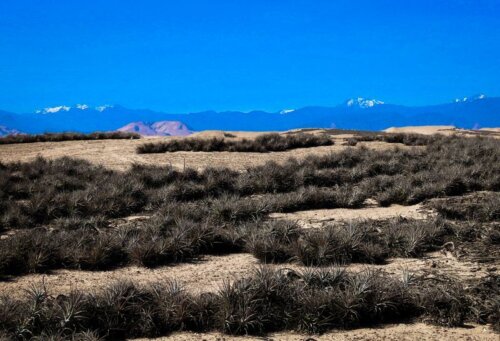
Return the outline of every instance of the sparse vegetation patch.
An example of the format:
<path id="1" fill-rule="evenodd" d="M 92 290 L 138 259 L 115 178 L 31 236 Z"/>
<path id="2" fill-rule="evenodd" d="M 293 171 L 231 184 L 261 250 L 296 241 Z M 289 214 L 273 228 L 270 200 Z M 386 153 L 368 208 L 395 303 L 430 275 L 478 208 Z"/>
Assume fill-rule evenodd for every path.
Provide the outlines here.
<path id="1" fill-rule="evenodd" d="M 333 145 L 334 143 L 331 138 L 321 135 L 306 134 L 282 135 L 275 133 L 259 135 L 255 139 L 229 140 L 222 138 L 213 138 L 209 139 L 197 138 L 189 138 L 172 140 L 164 142 L 147 143 L 142 145 L 137 148 L 137 153 L 158 153 L 182 151 L 213 152 L 227 151 L 230 152 L 252 152 L 263 153 L 281 151 L 300 148 L 306 148 Z M 230 138 L 232 136 L 225 136 Z"/>
<path id="2" fill-rule="evenodd" d="M 56 269 L 106 270 L 131 265 L 154 267 L 197 259 L 204 255 L 243 252 L 251 253 L 262 263 L 297 263 L 308 267 L 304 272 L 278 271 L 262 268 L 251 277 L 225 284 L 218 293 L 189 294 L 173 281 L 143 288 L 130 283 L 120 283 L 97 292 L 74 292 L 66 296 L 52 297 L 46 288 L 34 288 L 24 300 L 17 301 L 7 297 L 0 298 L 0 335 L 16 339 L 40 338 L 77 339 L 152 337 L 178 331 L 201 331 L 214 330 L 230 334 L 261 334 L 281 330 L 319 333 L 335 328 L 349 328 L 412 319 L 457 327 L 468 321 L 490 323 L 498 329 L 498 278 L 493 270 L 490 277 L 464 284 L 448 278 L 418 278 L 406 272 L 402 280 L 380 272 L 366 271 L 354 274 L 333 265 L 353 263 L 384 264 L 392 257 L 420 257 L 430 251 L 450 252 L 457 257 L 490 265 L 498 263 L 500 236 L 498 192 L 500 188 L 500 141 L 488 138 L 432 137 L 423 144 L 418 136 L 392 140 L 420 148 L 394 148 L 378 151 L 359 146 L 323 156 L 312 155 L 300 160 L 291 158 L 281 163 L 271 162 L 239 172 L 224 168 L 195 169 L 137 165 L 124 172 L 112 171 L 85 161 L 68 158 L 50 160 L 38 158 L 30 162 L 0 164 L 0 279 L 5 280 L 31 273 L 46 273 Z M 437 217 L 424 220 L 401 219 L 336 222 L 318 228 L 304 229 L 294 222 L 268 219 L 269 213 L 328 208 L 363 208 L 369 201 L 385 207 L 393 204 L 410 205 L 422 202 L 437 213 Z M 276 139 L 272 136 L 262 142 L 270 150 L 283 148 L 282 136 Z M 120 224 L 116 222 L 135 213 L 147 217 Z"/>
<path id="3" fill-rule="evenodd" d="M 180 171 L 170 167 L 135 166 L 123 173 L 108 170 L 84 161 L 65 158 L 53 160 L 37 159 L 31 162 L 0 165 L 0 228 L 4 230 L 15 229 L 39 229 L 1 239 L 0 274 L 4 276 L 44 271 L 61 267 L 99 269 L 134 263 L 151 266 L 187 260 L 207 253 L 236 252 L 246 248 L 263 261 L 298 261 L 308 265 L 320 265 L 338 262 L 382 263 L 389 255 L 418 256 L 441 240 L 444 231 L 440 223 L 395 223 L 375 234 L 369 223 L 363 226 L 335 227 L 288 236 L 284 239 L 269 231 L 263 222 L 269 213 L 326 208 L 361 208 L 367 198 L 374 198 L 382 205 L 418 203 L 430 198 L 454 196 L 477 190 L 497 191 L 500 187 L 500 141 L 480 138 L 448 138 L 438 140 L 422 149 L 375 151 L 364 148 L 354 148 L 324 156 L 311 156 L 301 161 L 292 159 L 282 164 L 272 162 L 240 172 L 212 167 L 201 171 L 190 169 Z M 153 216 L 145 225 L 118 232 L 110 227 L 110 219 L 142 212 Z M 495 201 L 487 198 L 482 206 L 466 211 L 481 215 L 481 220 L 497 220 Z M 485 240 L 495 243 L 498 238 L 495 227 L 491 227 Z M 454 231 L 463 236 L 469 232 L 459 223 Z M 444 218 L 450 218 L 450 212 L 435 206 Z M 67 256 L 73 252 L 82 252 L 82 257 Z M 45 246 L 46 241 L 57 241 L 56 245 Z M 86 259 L 93 251 L 97 256 Z M 99 260 L 99 253 L 107 254 Z M 476 218 L 465 212 L 465 217 Z M 82 241 L 74 245 L 74 239 Z"/>
<path id="4" fill-rule="evenodd" d="M 39 142 L 60 142 L 65 141 L 88 140 L 122 139 L 139 139 L 140 135 L 135 133 L 114 131 L 112 132 L 96 132 L 87 134 L 71 132 L 59 133 L 48 133 L 32 135 L 22 134 L 11 135 L 0 138 L 0 144 L 32 143 Z"/>

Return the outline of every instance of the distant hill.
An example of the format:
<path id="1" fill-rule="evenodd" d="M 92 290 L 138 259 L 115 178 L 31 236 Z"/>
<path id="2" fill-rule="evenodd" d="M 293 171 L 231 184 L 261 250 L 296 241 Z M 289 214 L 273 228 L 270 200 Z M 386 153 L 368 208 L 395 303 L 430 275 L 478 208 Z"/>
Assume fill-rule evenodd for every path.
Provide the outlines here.
<path id="1" fill-rule="evenodd" d="M 7 135 L 11 135 L 20 134 L 21 132 L 15 129 L 11 129 L 5 126 L 0 125 L 0 137 L 7 136 Z"/>
<path id="2" fill-rule="evenodd" d="M 500 127 L 500 98 L 489 98 L 483 95 L 477 95 L 438 105 L 412 107 L 385 103 L 374 99 L 355 98 L 333 107 L 323 107 L 313 106 L 296 109 L 287 109 L 276 112 L 253 111 L 249 112 L 228 111 L 222 112 L 209 111 L 184 114 L 173 114 L 158 112 L 146 109 L 130 109 L 117 105 L 92 108 L 86 105 L 64 106 L 43 109 L 34 113 L 18 114 L 0 111 L 0 125 L 30 133 L 69 131 L 87 132 L 123 129 L 141 129 L 167 134 L 171 128 L 167 125 L 164 131 L 158 127 L 153 128 L 149 122 L 177 122 L 193 131 L 210 130 L 266 131 L 273 130 L 279 131 L 300 128 L 329 128 L 375 130 L 381 130 L 391 127 L 429 125 L 451 125 L 462 128 Z M 183 127 L 180 131 L 188 129 Z"/>
<path id="3" fill-rule="evenodd" d="M 161 121 L 150 123 L 139 121 L 130 123 L 116 130 L 119 131 L 130 132 L 134 132 L 144 136 L 186 136 L 192 133 L 184 123 L 177 121 Z"/>

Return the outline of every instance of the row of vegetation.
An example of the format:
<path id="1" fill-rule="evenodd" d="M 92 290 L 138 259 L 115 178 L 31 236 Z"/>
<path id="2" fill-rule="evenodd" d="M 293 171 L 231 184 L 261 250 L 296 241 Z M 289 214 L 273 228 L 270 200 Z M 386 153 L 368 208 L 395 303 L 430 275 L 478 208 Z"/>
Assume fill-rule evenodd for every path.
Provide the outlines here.
<path id="1" fill-rule="evenodd" d="M 334 143 L 330 137 L 322 135 L 305 134 L 305 133 L 289 135 L 282 135 L 275 133 L 258 135 L 255 139 L 230 140 L 222 138 L 188 138 L 171 140 L 163 142 L 156 142 L 143 144 L 137 148 L 137 153 L 160 153 L 181 151 L 212 152 L 219 152 L 223 151 L 234 152 L 253 152 L 262 153 L 283 151 L 300 148 L 305 148 L 334 145 Z"/>
<path id="2" fill-rule="evenodd" d="M 24 134 L 18 134 L 6 136 L 0 138 L 0 144 L 34 143 L 37 142 L 56 142 L 80 140 L 93 140 L 116 139 L 139 139 L 141 135 L 134 133 L 113 131 L 111 132 L 96 132 L 88 134 L 71 132 L 57 133 L 48 133 L 32 135 Z"/>
<path id="3" fill-rule="evenodd" d="M 46 271 L 61 268 L 93 270 L 104 270 L 132 264 L 148 267 L 154 267 L 172 263 L 190 261 L 203 255 L 242 252 L 250 252 L 263 263 L 294 262 L 310 266 L 321 266 L 339 263 L 384 263 L 389 257 L 420 257 L 425 252 L 440 249 L 449 242 L 460 244 L 474 244 L 473 252 L 482 257 L 482 262 L 493 261 L 498 255 L 495 251 L 500 243 L 500 226 L 496 224 L 478 224 L 470 221 L 446 221 L 441 218 L 424 220 L 355 221 L 348 224 L 337 224 L 318 229 L 301 229 L 296 223 L 278 220 L 263 220 L 268 209 L 255 202 L 239 201 L 229 197 L 199 202 L 174 203 L 161 209 L 146 221 L 108 229 L 106 219 L 91 218 L 78 220 L 68 219 L 60 220 L 50 228 L 38 228 L 25 231 L 18 231 L 13 235 L 0 240 L 0 278 Z"/>
<path id="4" fill-rule="evenodd" d="M 320 333 L 331 329 L 350 328 L 418 319 L 446 326 L 461 326 L 468 321 L 493 323 L 497 330 L 500 326 L 500 308 L 498 290 L 498 278 L 490 278 L 466 290 L 458 283 L 443 278 L 438 282 L 426 281 L 415 277 L 406 271 L 399 280 L 381 272 L 367 270 L 357 273 L 349 273 L 338 267 L 306 270 L 302 272 L 275 270 L 264 267 L 255 271 L 253 275 L 224 285 L 215 293 L 190 294 L 180 285 L 173 281 L 141 287 L 129 282 L 120 282 L 94 293 L 86 293 L 75 290 L 68 295 L 51 296 L 43 286 L 33 287 L 22 301 L 6 297 L 0 298 L 0 328 L 7 337 L 26 339 L 39 336 L 43 339 L 61 340 L 71 338 L 76 339 L 95 340 L 100 338 L 119 339 L 134 337 L 153 337 L 179 331 L 218 331 L 230 334 L 244 334 L 261 335 L 273 331 L 292 330 L 309 333 Z M 487 300 L 482 300 L 482 295 L 490 295 Z"/>
<path id="5" fill-rule="evenodd" d="M 119 173 L 82 161 L 65 158 L 49 161 L 40 158 L 32 162 L 0 165 L 0 229 L 31 229 L 0 240 L 0 275 L 5 276 L 44 271 L 57 268 L 104 269 L 132 263 L 153 266 L 190 259 L 208 253 L 250 251 L 263 261 L 297 261 L 307 264 L 330 264 L 336 262 L 382 262 L 391 255 L 417 256 L 428 248 L 439 244 L 444 230 L 441 223 L 395 223 L 393 228 L 378 229 L 369 224 L 361 226 L 334 227 L 319 231 L 300 231 L 292 225 L 283 227 L 262 222 L 269 213 L 322 208 L 361 208 L 367 198 L 376 198 L 381 205 L 417 203 L 430 198 L 452 196 L 479 190 L 499 191 L 500 185 L 500 142 L 492 139 L 468 139 L 450 138 L 441 140 L 419 150 L 392 150 L 380 152 L 359 148 L 325 156 L 312 156 L 300 161 L 291 159 L 283 164 L 270 163 L 249 169 L 242 173 L 221 169 L 210 168 L 202 171 L 187 169 L 182 172 L 169 167 L 135 166 L 127 172 Z M 112 219 L 138 213 L 155 214 L 143 225 L 120 230 L 110 229 Z M 485 220 L 496 219 L 486 207 L 484 212 L 474 209 Z M 495 230 L 486 237 L 495 241 Z M 437 208 L 448 219 L 451 215 Z"/>
<path id="6" fill-rule="evenodd" d="M 49 161 L 41 158 L 27 163 L 0 164 L 0 228 L 27 228 L 45 225 L 59 219 L 70 218 L 79 219 L 120 217 L 165 206 L 174 201 L 189 202 L 229 196 L 239 204 L 254 200 L 255 195 L 263 196 L 256 202 L 264 203 L 274 210 L 292 211 L 300 209 L 334 207 L 361 207 L 366 198 L 374 198 L 383 206 L 394 204 L 414 204 L 430 198 L 461 195 L 468 192 L 481 190 L 498 191 L 500 187 L 500 141 L 493 139 L 471 138 L 448 138 L 416 150 L 393 149 L 384 151 L 375 151 L 364 148 L 350 148 L 342 152 L 321 156 L 311 156 L 299 161 L 291 159 L 281 164 L 271 162 L 239 172 L 223 168 L 210 168 L 200 171 L 189 169 L 179 171 L 169 167 L 135 166 L 125 172 L 116 172 L 79 160 L 64 158 Z"/>
<path id="7" fill-rule="evenodd" d="M 427 135 L 411 133 L 374 133 L 367 132 L 363 133 L 356 133 L 354 137 L 347 139 L 346 144 L 351 146 L 355 146 L 359 142 L 370 142 L 377 141 L 389 143 L 397 143 L 402 144 L 408 146 L 423 146 L 431 144 L 436 142 L 436 140 L 443 139 L 445 136 L 435 135 Z"/>
<path id="8" fill-rule="evenodd" d="M 305 265 L 329 265 L 339 263 L 383 263 L 388 257 L 401 256 L 420 256 L 423 252 L 440 248 L 452 231 L 439 221 L 421 222 L 415 221 L 357 222 L 342 226 L 332 226 L 322 229 L 302 230 L 296 224 L 287 221 L 249 222 L 240 225 L 228 224 L 224 226 L 212 224 L 208 221 L 178 220 L 173 216 L 153 218 L 142 225 L 103 230 L 84 228 L 70 231 L 37 229 L 18 233 L 0 241 L 0 277 L 47 271 L 59 268 L 94 270 L 105 270 L 128 264 L 153 267 L 176 262 L 187 261 L 205 254 L 216 254 L 248 251 L 265 263 L 274 262 L 298 262 Z"/>
<path id="9" fill-rule="evenodd" d="M 428 206 L 436 211 L 446 218 L 456 220 L 464 220 L 480 222 L 485 222 L 500 221 L 500 193 L 484 192 L 480 192 L 462 197 L 454 197 L 436 200 L 431 201 Z"/>

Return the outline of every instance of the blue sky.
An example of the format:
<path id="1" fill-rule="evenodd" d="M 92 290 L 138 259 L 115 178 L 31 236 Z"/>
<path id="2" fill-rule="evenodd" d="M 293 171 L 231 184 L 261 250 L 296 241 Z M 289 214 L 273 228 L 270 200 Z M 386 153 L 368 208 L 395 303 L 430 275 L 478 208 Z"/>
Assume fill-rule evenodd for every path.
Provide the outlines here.
<path id="1" fill-rule="evenodd" d="M 0 109 L 22 112 L 29 112 L 41 107 L 65 104 L 87 103 L 91 105 L 118 104 L 133 108 L 148 108 L 170 112 L 186 112 L 206 110 L 249 110 L 254 109 L 275 110 L 313 105 L 335 105 L 350 97 L 360 96 L 379 99 L 392 103 L 414 105 L 438 103 L 481 92 L 493 96 L 500 96 L 500 0 L 445 0 L 285 1 L 275 0 L 227 1 L 80 0 L 1 0 L 0 5 Z"/>

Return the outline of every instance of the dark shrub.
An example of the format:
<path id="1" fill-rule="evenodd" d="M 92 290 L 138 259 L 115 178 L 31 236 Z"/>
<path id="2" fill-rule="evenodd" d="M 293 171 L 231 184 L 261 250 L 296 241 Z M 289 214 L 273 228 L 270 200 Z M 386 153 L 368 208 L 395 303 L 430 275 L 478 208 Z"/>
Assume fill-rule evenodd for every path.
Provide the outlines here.
<path id="1" fill-rule="evenodd" d="M 470 313 L 471 301 L 462 286 L 458 283 L 450 283 L 449 285 L 443 286 L 436 286 L 420 289 L 419 297 L 421 301 L 419 302 L 422 306 L 428 321 L 440 325 L 451 327 L 463 326 L 465 320 Z"/>
<path id="2" fill-rule="evenodd" d="M 293 256 L 293 252 L 291 244 L 296 242 L 300 235 L 300 228 L 296 223 L 285 221 L 271 221 L 265 223 L 263 227 L 256 230 L 247 238 L 246 247 L 248 251 L 261 261 L 265 263 L 277 263 L 290 261 Z"/>
<path id="3" fill-rule="evenodd" d="M 477 193 L 463 197 L 459 197 L 445 198 L 431 201 L 428 205 L 437 211 L 442 216 L 449 219 L 464 220 L 469 220 L 482 222 L 486 222 L 500 220 L 500 193 L 488 192 L 490 193 Z"/>
<path id="4" fill-rule="evenodd" d="M 475 305 L 482 299 L 472 291 L 467 292 L 457 283 L 447 280 L 442 284 L 416 280 L 407 275 L 401 281 L 379 271 L 362 271 L 358 273 L 350 273 L 337 268 L 310 269 L 304 272 L 296 272 L 290 269 L 275 270 L 265 267 L 256 270 L 251 277 L 225 283 L 217 293 L 203 293 L 195 296 L 188 293 L 174 280 L 142 287 L 129 282 L 119 282 L 90 294 L 74 291 L 67 295 L 51 296 L 45 287 L 33 286 L 24 300 L 18 301 L 4 297 L 0 298 L 0 330 L 9 337 L 26 338 L 54 336 L 62 340 L 77 335 L 95 338 L 120 339 L 135 337 L 154 337 L 177 331 L 192 331 L 215 330 L 231 334 L 245 334 L 260 335 L 279 330 L 296 330 L 312 333 L 321 333 L 334 328 L 351 328 L 391 322 L 398 322 L 420 317 L 428 321 L 448 326 L 461 326 L 473 312 L 472 305 L 484 312 L 483 317 L 495 323 L 495 312 L 483 305 Z"/>
<path id="5" fill-rule="evenodd" d="M 302 134 L 284 135 L 274 133 L 260 135 L 253 140 L 226 140 L 223 138 L 213 138 L 209 139 L 193 138 L 178 139 L 165 142 L 151 143 L 147 143 L 142 145 L 137 148 L 137 153 L 159 153 L 181 151 L 198 151 L 211 152 L 218 151 L 241 152 L 256 152 L 260 153 L 282 151 L 299 148 L 308 148 L 312 147 L 333 145 L 332 139 L 323 135 Z"/>
<path id="6" fill-rule="evenodd" d="M 48 133 L 36 135 L 29 135 L 23 134 L 11 135 L 0 138 L 0 144 L 30 143 L 41 142 L 59 142 L 63 141 L 86 140 L 122 139 L 139 139 L 140 135 L 135 133 L 123 132 L 114 131 L 116 132 L 98 132 L 87 134 L 70 132 L 58 133 Z"/>

